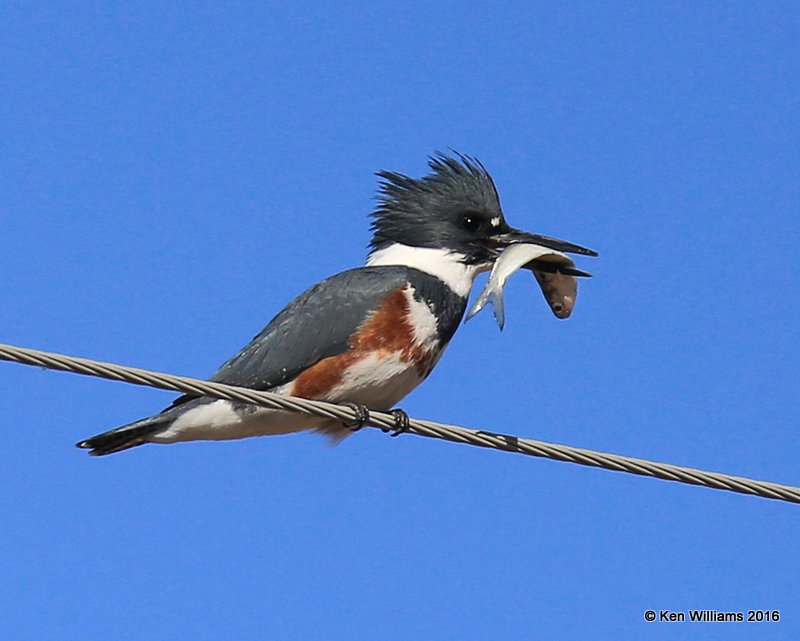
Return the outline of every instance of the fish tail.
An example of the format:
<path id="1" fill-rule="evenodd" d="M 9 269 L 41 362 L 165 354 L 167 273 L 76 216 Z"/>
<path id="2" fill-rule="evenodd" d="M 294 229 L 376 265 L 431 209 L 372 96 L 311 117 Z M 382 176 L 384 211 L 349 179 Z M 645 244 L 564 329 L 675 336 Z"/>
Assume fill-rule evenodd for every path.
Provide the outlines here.
<path id="1" fill-rule="evenodd" d="M 502 293 L 502 289 L 498 289 L 492 291 L 490 296 L 494 315 L 497 323 L 501 331 L 503 329 L 505 320 L 504 301 Z"/>

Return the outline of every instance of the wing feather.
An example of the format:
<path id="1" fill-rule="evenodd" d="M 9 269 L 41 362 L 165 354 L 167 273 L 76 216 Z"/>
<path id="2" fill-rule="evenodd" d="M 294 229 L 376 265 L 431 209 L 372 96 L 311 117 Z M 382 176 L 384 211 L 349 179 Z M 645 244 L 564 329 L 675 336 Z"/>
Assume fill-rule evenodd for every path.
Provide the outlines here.
<path id="1" fill-rule="evenodd" d="M 400 266 L 379 266 L 357 268 L 340 273 L 320 282 L 299 296 L 278 314 L 270 322 L 250 343 L 228 361 L 210 378 L 214 381 L 262 390 L 270 390 L 292 380 L 302 371 L 325 358 L 347 352 L 349 340 L 367 318 L 369 312 L 377 308 L 386 297 L 398 288 L 405 286 L 409 279 L 408 268 Z"/>

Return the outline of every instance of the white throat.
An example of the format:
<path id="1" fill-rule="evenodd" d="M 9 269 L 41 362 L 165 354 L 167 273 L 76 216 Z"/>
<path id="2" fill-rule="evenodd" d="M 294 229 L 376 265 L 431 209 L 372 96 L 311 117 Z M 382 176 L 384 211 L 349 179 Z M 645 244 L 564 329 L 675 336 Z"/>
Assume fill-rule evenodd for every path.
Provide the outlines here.
<path id="1" fill-rule="evenodd" d="M 373 252 L 367 258 L 367 266 L 392 265 L 401 265 L 414 268 L 432 275 L 441 280 L 459 296 L 468 297 L 473 282 L 478 273 L 488 270 L 490 266 L 474 265 L 465 264 L 466 257 L 462 254 L 450 250 L 412 247 L 397 242 L 387 247 Z"/>

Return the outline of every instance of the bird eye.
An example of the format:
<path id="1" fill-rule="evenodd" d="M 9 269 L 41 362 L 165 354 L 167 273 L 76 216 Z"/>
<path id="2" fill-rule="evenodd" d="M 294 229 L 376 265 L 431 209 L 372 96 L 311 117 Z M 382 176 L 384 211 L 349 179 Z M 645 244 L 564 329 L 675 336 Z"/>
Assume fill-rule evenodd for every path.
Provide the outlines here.
<path id="1" fill-rule="evenodd" d="M 466 213 L 462 214 L 461 222 L 461 226 L 468 232 L 473 233 L 477 231 L 481 227 L 482 221 L 480 217 L 476 214 L 471 212 Z"/>

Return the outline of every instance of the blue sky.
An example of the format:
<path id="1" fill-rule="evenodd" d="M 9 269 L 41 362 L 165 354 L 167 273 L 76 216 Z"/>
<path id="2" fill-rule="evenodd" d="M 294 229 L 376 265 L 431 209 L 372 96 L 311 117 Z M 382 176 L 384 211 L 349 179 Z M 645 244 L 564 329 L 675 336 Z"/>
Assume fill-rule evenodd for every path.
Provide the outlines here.
<path id="1" fill-rule="evenodd" d="M 596 248 L 601 257 L 577 261 L 596 276 L 582 285 L 575 313 L 567 322 L 554 319 L 529 275 L 517 274 L 506 289 L 506 329 L 500 334 L 488 312 L 462 327 L 432 377 L 402 404 L 414 416 L 798 485 L 798 411 L 800 184 L 800 12 L 795 3 L 454 3 L 42 3 L 0 7 L 0 341 L 200 377 L 209 375 L 295 295 L 321 278 L 363 262 L 378 169 L 422 175 L 428 154 L 449 147 L 480 157 L 495 178 L 511 224 Z M 78 439 L 158 410 L 173 397 L 170 393 L 0 363 L 0 417 L 4 438 L 0 484 L 0 616 L 4 639 L 378 639 L 798 638 L 798 506 L 406 436 L 394 440 L 368 429 L 334 449 L 314 435 L 149 447 L 97 460 L 72 447 Z M 742 611 L 780 609 L 780 623 L 645 623 L 645 609 Z"/>

